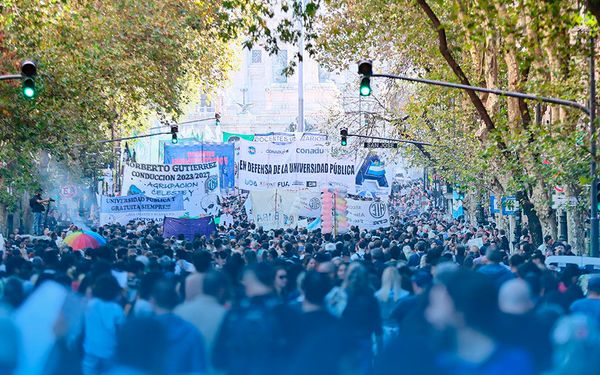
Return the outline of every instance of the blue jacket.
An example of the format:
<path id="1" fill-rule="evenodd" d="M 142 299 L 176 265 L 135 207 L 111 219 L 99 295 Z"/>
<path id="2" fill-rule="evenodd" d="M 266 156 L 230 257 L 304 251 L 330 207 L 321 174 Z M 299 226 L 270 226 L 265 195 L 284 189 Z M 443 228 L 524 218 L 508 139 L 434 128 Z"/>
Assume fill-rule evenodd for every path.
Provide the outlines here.
<path id="1" fill-rule="evenodd" d="M 477 271 L 490 277 L 494 282 L 496 287 L 499 288 L 504 282 L 514 278 L 514 274 L 506 267 L 500 264 L 493 263 L 482 266 Z"/>
<path id="2" fill-rule="evenodd" d="M 202 336 L 195 326 L 171 313 L 156 316 L 156 319 L 164 326 L 167 333 L 167 348 L 165 368 L 164 374 L 202 374 L 206 373 L 207 365 L 205 354 L 204 341 Z"/>

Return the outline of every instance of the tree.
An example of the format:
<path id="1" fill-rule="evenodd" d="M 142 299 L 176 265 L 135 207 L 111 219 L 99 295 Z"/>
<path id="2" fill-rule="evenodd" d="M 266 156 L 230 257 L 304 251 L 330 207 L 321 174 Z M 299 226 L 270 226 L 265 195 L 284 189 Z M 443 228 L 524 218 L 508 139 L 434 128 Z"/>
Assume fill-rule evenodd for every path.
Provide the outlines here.
<path id="1" fill-rule="evenodd" d="M 328 0 L 318 20 L 323 32 L 316 42 L 319 55 L 331 68 L 343 68 L 363 57 L 373 56 L 391 72 L 399 72 L 487 87 L 501 88 L 584 101 L 588 33 L 581 32 L 584 28 L 596 30 L 596 21 L 583 15 L 583 5 L 576 2 L 542 2 L 530 0 L 472 1 L 457 0 L 447 1 L 406 0 L 392 3 L 379 0 L 364 1 L 359 4 L 342 0 Z M 584 203 L 589 151 L 576 143 L 585 128 L 585 118 L 579 113 L 555 106 L 541 105 L 542 123 L 534 121 L 534 109 L 536 104 L 519 99 L 509 99 L 472 92 L 460 92 L 425 86 L 414 86 L 414 94 L 406 104 L 405 111 L 411 115 L 409 129 L 418 136 L 448 147 L 435 149 L 431 162 L 450 179 L 499 194 L 518 193 L 532 232 L 540 242 L 543 232 L 556 234 L 556 213 L 551 208 L 551 194 L 555 185 L 565 186 L 570 195 Z M 449 110 L 451 99 L 459 110 L 451 112 L 456 121 L 450 121 Z M 582 219 L 582 210 L 574 209 L 572 213 Z M 577 245 L 581 250 L 583 235 L 580 231 Z"/>
<path id="2" fill-rule="evenodd" d="M 36 184 L 39 151 L 44 150 L 66 163 L 81 164 L 81 159 L 97 161 L 96 157 L 84 157 L 109 149 L 94 144 L 95 140 L 109 138 L 112 129 L 118 134 L 143 125 L 149 113 L 157 112 L 169 117 L 177 117 L 181 112 L 181 107 L 198 88 L 207 92 L 225 80 L 233 62 L 229 42 L 237 36 L 239 26 L 231 25 L 223 32 L 224 14 L 231 11 L 223 6 L 223 2 L 178 0 L 172 1 L 146 0 L 66 1 L 0 0 L 0 73 L 17 72 L 20 60 L 31 57 L 37 61 L 39 75 L 36 81 L 39 91 L 35 100 L 28 101 L 20 97 L 16 84 L 0 84 L 0 159 L 5 167 L 0 169 L 0 204 L 14 207 L 22 192 Z"/>

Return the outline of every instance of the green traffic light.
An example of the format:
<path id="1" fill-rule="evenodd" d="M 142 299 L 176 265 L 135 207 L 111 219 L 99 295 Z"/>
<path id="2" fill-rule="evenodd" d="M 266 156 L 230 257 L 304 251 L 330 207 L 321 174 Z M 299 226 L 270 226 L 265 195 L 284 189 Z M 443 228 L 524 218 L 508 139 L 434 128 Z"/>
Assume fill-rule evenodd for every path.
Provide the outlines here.
<path id="1" fill-rule="evenodd" d="M 343 139 L 342 141 L 341 139 L 341 145 L 343 146 L 347 146 L 347 140 Z"/>
<path id="2" fill-rule="evenodd" d="M 360 88 L 360 95 L 363 96 L 370 96 L 372 91 L 370 84 L 370 80 L 368 77 L 364 77 L 361 81 Z"/>
<path id="3" fill-rule="evenodd" d="M 35 94 L 35 90 L 33 88 L 27 87 L 23 89 L 23 95 L 27 98 L 33 98 Z"/>
<path id="4" fill-rule="evenodd" d="M 22 80 L 22 92 L 25 98 L 30 99 L 34 98 L 35 94 L 36 94 L 35 87 L 35 82 L 32 77 L 28 77 Z"/>

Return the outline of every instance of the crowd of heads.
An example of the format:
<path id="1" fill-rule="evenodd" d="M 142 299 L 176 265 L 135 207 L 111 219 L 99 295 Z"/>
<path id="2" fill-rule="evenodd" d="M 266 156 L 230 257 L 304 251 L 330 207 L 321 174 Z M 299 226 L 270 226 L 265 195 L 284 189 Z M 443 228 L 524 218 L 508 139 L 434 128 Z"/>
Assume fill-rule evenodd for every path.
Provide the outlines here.
<path id="1" fill-rule="evenodd" d="M 571 264 L 561 268 L 545 263 L 547 255 L 572 255 L 570 245 L 546 237 L 538 248 L 526 230 L 516 241 L 510 241 L 505 230 L 489 225 L 476 225 L 450 218 L 443 210 L 430 208 L 427 191 L 413 184 L 396 190 L 390 201 L 393 214 L 390 227 L 368 230 L 351 227 L 347 233 L 335 234 L 296 228 L 266 230 L 236 216 L 233 225 L 219 227 L 215 233 L 190 239 L 163 236 L 162 226 L 152 221 L 91 227 L 108 241 L 103 247 L 73 251 L 61 240 L 76 228 L 72 226 L 36 237 L 13 234 L 7 238 L 2 258 L 2 301 L 8 317 L 0 322 L 0 330 L 24 330 L 9 317 L 21 315 L 52 285 L 59 286 L 69 295 L 54 323 L 51 355 L 45 359 L 45 373 L 130 373 L 157 374 L 226 373 L 230 374 L 303 373 L 331 373 L 358 374 L 398 372 L 491 374 L 509 367 L 518 374 L 554 373 L 576 374 L 585 361 L 587 371 L 600 371 L 599 363 L 588 356 L 600 347 L 600 277 Z M 23 366 L 17 349 L 0 357 L 0 364 L 8 373 Z M 9 347 L 13 336 L 6 334 L 0 345 Z"/>

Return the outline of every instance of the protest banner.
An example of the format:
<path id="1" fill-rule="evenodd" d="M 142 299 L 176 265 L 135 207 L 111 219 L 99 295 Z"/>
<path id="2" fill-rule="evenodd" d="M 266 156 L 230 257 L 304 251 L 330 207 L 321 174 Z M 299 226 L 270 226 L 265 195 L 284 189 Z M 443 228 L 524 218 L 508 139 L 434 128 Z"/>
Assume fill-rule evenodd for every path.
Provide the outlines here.
<path id="1" fill-rule="evenodd" d="M 282 228 L 292 228 L 296 226 L 297 222 L 297 216 L 292 213 L 292 208 L 296 194 L 292 192 L 279 190 L 272 191 L 251 191 L 250 198 L 252 202 L 252 206 L 253 220 L 256 225 L 262 227 L 266 230 Z"/>
<path id="2" fill-rule="evenodd" d="M 178 216 L 184 214 L 183 203 L 183 194 L 166 197 L 160 197 L 156 198 L 148 197 L 143 194 L 134 194 L 134 195 L 115 197 L 102 196 L 100 206 L 100 225 L 103 225 L 116 223 L 124 225 L 131 221 L 154 221 L 158 223 L 162 222 L 164 215 Z"/>
<path id="3" fill-rule="evenodd" d="M 236 158 L 237 176 L 236 183 L 238 188 L 251 191 L 282 189 L 295 191 L 302 190 L 318 191 L 322 186 L 331 186 L 353 192 L 355 187 L 355 166 L 354 161 L 348 158 L 338 158 L 331 155 L 331 146 L 313 141 L 299 141 L 283 144 L 252 142 L 241 140 L 236 143 Z"/>
<path id="4" fill-rule="evenodd" d="M 217 162 L 212 162 L 197 164 L 165 165 L 153 164 L 129 163 L 125 165 L 123 177 L 122 195 L 143 194 L 150 197 L 170 197 L 179 194 L 183 195 L 184 212 L 190 216 L 201 216 L 214 214 L 219 208 L 219 168 Z"/>
<path id="5" fill-rule="evenodd" d="M 361 229 L 371 230 L 381 228 L 386 228 L 390 226 L 390 222 L 388 205 L 385 201 L 362 200 L 351 198 L 347 198 L 347 215 L 349 226 L 357 226 Z"/>
<path id="6" fill-rule="evenodd" d="M 390 177 L 387 172 L 385 163 L 380 156 L 373 152 L 370 152 L 365 158 L 357 172 L 355 181 L 356 185 L 356 191 L 363 194 L 369 193 L 373 196 L 385 199 L 390 195 L 392 182 Z"/>
<path id="7" fill-rule="evenodd" d="M 318 192 L 299 192 L 296 196 L 295 200 L 293 205 L 292 212 L 301 217 L 314 218 L 318 218 L 321 214 L 321 194 Z"/>
<path id="8" fill-rule="evenodd" d="M 291 143 L 296 141 L 296 134 L 289 132 L 272 132 L 268 133 L 256 134 L 255 133 L 253 141 L 260 143 Z"/>
<path id="9" fill-rule="evenodd" d="M 235 185 L 235 178 L 234 173 L 235 169 L 234 158 L 234 144 L 205 143 L 199 142 L 191 144 L 165 144 L 164 151 L 164 164 L 196 164 L 216 161 L 219 165 L 220 178 L 219 183 L 220 188 L 224 190 L 233 189 Z"/>
<path id="10" fill-rule="evenodd" d="M 314 141 L 323 142 L 328 140 L 328 138 L 327 134 L 317 133 L 303 132 L 305 133 L 298 133 L 297 139 L 299 139 L 303 141 Z"/>
<path id="11" fill-rule="evenodd" d="M 247 134 L 237 133 L 223 132 L 223 143 L 226 143 L 235 142 L 241 139 L 245 139 L 250 141 L 254 140 L 254 134 Z"/>
<path id="12" fill-rule="evenodd" d="M 177 237 L 182 234 L 187 241 L 193 241 L 196 235 L 208 237 L 217 230 L 212 216 L 207 217 L 199 218 L 183 218 L 165 217 L 163 223 L 163 237 L 167 238 L 173 236 Z"/>

